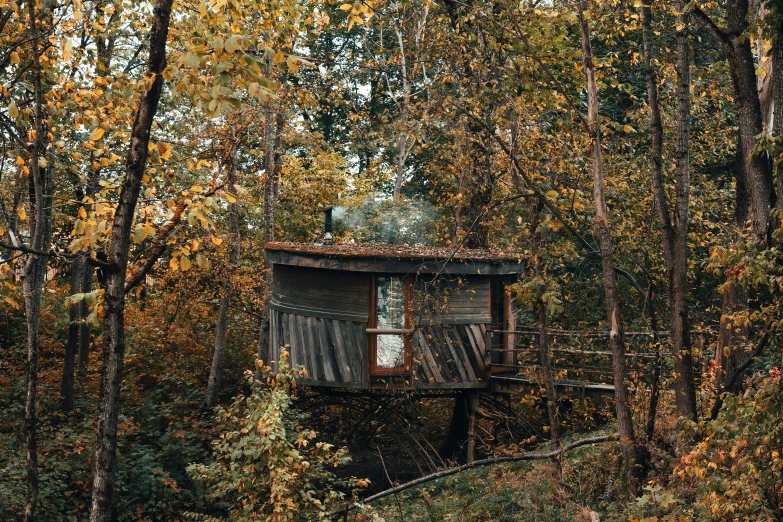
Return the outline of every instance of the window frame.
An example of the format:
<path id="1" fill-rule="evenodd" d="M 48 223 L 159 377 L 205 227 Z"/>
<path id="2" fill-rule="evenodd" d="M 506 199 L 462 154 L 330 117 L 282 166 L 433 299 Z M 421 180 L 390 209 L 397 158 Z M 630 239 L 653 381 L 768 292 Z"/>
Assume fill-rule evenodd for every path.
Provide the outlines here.
<path id="1" fill-rule="evenodd" d="M 406 275 L 383 273 L 373 273 L 371 277 L 370 294 L 370 311 L 368 319 L 367 335 L 369 358 L 369 375 L 403 375 L 411 371 L 411 351 L 413 327 L 412 307 L 413 303 L 413 285 L 412 276 Z M 377 283 L 378 277 L 395 277 L 403 279 L 405 287 L 404 320 L 404 329 L 382 330 L 390 333 L 379 333 L 377 326 Z M 377 367 L 377 335 L 401 335 L 403 339 L 403 366 L 396 368 Z"/>

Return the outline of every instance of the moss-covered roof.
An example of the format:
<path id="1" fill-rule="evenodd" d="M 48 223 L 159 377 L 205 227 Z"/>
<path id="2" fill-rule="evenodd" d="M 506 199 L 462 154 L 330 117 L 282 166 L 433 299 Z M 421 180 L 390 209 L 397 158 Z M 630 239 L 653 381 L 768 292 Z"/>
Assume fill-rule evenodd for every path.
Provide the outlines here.
<path id="1" fill-rule="evenodd" d="M 376 243 L 347 243 L 326 245 L 316 243 L 270 242 L 265 245 L 265 249 L 271 251 L 282 251 L 313 256 L 345 258 L 401 259 L 412 260 L 437 260 L 458 262 L 463 261 L 475 261 L 503 263 L 516 262 L 521 263 L 528 257 L 518 253 L 485 250 L 439 247 L 433 247 Z"/>

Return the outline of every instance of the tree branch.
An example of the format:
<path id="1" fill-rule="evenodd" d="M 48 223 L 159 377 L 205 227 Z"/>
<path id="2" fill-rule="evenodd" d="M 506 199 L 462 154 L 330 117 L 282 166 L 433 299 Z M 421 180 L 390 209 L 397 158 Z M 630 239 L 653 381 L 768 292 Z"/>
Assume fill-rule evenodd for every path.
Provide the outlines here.
<path id="1" fill-rule="evenodd" d="M 91 251 L 81 251 L 69 254 L 67 253 L 58 252 L 53 249 L 46 251 L 39 250 L 23 246 L 16 246 L 8 244 L 4 242 L 0 242 L 0 247 L 7 250 L 21 252 L 21 253 L 45 257 L 52 257 L 68 261 L 72 261 L 78 258 L 88 256 Z M 95 266 L 104 267 L 108 267 L 110 264 L 97 259 L 88 258 L 89 263 Z"/>
<path id="2" fill-rule="evenodd" d="M 725 49 L 731 47 L 731 43 L 729 34 L 721 28 L 703 11 L 699 8 L 693 8 L 690 12 L 705 30 L 710 33 L 713 38 Z"/>
<path id="3" fill-rule="evenodd" d="M 717 396 L 710 413 L 710 420 L 715 420 L 717 417 L 723 404 L 723 397 L 726 392 L 735 385 L 737 381 L 751 365 L 762 353 L 769 342 L 771 325 L 768 324 L 761 338 L 753 351 L 743 364 L 737 367 L 733 373 L 724 381 L 717 393 Z"/>
<path id="4" fill-rule="evenodd" d="M 495 464 L 537 460 L 544 460 L 553 458 L 578 447 L 594 444 L 618 440 L 619 434 L 608 435 L 582 439 L 565 446 L 557 450 L 545 453 L 526 453 L 522 455 L 484 459 L 427 475 L 370 496 L 359 502 L 347 505 L 328 514 L 326 519 L 331 519 L 338 515 L 347 513 L 362 505 L 371 503 L 386 497 L 425 483 L 471 469 Z"/>

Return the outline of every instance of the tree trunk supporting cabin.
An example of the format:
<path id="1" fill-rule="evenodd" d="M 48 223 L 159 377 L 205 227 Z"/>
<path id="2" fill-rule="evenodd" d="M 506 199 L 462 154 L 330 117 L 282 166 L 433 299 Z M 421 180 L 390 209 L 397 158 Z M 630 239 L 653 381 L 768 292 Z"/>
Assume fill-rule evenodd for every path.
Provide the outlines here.
<path id="1" fill-rule="evenodd" d="M 463 460 L 469 463 L 475 461 L 476 415 L 479 399 L 479 391 L 462 391 L 455 397 L 453 411 L 447 439 L 440 451 L 442 459 L 450 459 Z"/>

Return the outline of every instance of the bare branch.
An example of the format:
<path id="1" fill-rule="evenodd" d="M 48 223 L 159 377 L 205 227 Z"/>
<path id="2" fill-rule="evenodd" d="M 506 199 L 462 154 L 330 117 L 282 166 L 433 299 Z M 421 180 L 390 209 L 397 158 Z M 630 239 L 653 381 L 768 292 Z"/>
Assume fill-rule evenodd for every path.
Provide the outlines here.
<path id="1" fill-rule="evenodd" d="M 473 462 L 424 476 L 370 496 L 357 503 L 347 505 L 328 514 L 326 518 L 331 519 L 338 515 L 348 513 L 361 505 L 368 504 L 397 493 L 425 483 L 468 470 L 480 467 L 502 463 L 551 459 L 578 447 L 600 443 L 618 440 L 619 434 L 608 435 L 582 439 L 567 445 L 557 450 L 545 453 L 526 453 L 519 455 L 478 460 Z"/>

